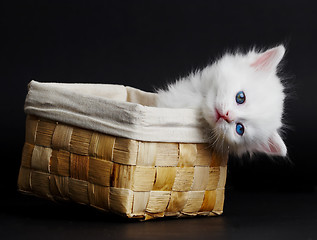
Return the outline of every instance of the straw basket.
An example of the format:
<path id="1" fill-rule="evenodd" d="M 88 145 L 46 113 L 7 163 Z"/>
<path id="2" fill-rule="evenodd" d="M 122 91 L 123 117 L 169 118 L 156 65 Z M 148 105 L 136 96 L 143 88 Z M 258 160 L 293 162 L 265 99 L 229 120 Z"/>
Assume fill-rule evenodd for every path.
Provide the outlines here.
<path id="1" fill-rule="evenodd" d="M 227 156 L 214 152 L 199 137 L 201 131 L 193 110 L 176 110 L 155 108 L 155 94 L 146 93 L 136 89 L 121 86 L 41 83 L 32 81 L 29 86 L 29 91 L 24 109 L 27 114 L 26 125 L 26 135 L 18 181 L 18 190 L 54 200 L 70 200 L 95 207 L 102 210 L 109 211 L 132 218 L 147 219 L 168 216 L 180 217 L 202 215 L 211 216 L 220 215 L 223 211 Z M 169 113 L 173 116 L 162 117 L 162 113 Z M 84 93 L 78 93 L 78 89 L 85 89 Z M 99 113 L 101 108 L 105 112 Z M 186 133 L 181 135 L 183 129 Z M 157 124 L 157 118 L 161 118 Z"/>

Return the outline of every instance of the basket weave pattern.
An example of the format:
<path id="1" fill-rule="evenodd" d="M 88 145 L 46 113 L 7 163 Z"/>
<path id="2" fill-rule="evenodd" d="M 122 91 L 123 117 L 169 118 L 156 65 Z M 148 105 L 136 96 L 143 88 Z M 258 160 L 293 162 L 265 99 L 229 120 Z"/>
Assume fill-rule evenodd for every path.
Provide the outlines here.
<path id="1" fill-rule="evenodd" d="M 224 200 L 224 191 L 227 167 L 227 156 L 223 156 L 211 151 L 206 144 L 144 142 L 104 134 L 32 116 L 27 116 L 26 125 L 26 135 L 18 181 L 19 190 L 55 200 L 71 200 L 107 211 L 111 211 L 132 218 L 149 219 L 166 216 L 175 216 L 179 217 L 201 215 L 218 215 L 222 213 Z"/>

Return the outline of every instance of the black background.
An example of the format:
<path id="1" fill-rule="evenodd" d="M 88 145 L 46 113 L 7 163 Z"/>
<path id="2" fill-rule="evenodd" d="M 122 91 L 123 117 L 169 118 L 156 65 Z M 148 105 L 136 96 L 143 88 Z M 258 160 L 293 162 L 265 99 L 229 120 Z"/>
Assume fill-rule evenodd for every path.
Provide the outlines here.
<path id="1" fill-rule="evenodd" d="M 316 140 L 317 132 L 317 71 L 316 67 L 317 51 L 317 10 L 312 1 L 170 1 L 43 1 L 2 1 L 0 6 L 1 30 L 1 50 L 0 54 L 1 88 L 1 168 L 0 189 L 4 196 L 18 203 L 26 199 L 16 192 L 16 183 L 24 137 L 24 129 L 25 117 L 23 107 L 28 82 L 33 79 L 44 82 L 69 82 L 112 83 L 126 85 L 153 92 L 154 87 L 162 87 L 167 83 L 187 74 L 192 70 L 203 67 L 227 50 L 246 49 L 254 46 L 266 48 L 283 43 L 287 49 L 284 61 L 283 76 L 287 79 L 289 96 L 286 105 L 286 122 L 289 127 L 286 133 L 286 143 L 288 147 L 289 159 L 275 158 L 273 160 L 261 155 L 251 160 L 229 159 L 227 191 L 245 194 L 284 193 L 296 195 L 316 192 L 317 178 Z"/>

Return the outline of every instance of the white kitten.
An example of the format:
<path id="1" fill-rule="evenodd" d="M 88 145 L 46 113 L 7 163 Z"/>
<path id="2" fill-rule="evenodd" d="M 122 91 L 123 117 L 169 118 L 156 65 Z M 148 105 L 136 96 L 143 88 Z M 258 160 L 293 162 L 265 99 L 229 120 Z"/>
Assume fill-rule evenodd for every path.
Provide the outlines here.
<path id="1" fill-rule="evenodd" d="M 202 119 L 206 121 L 210 129 L 208 139 L 220 150 L 229 149 L 230 153 L 241 155 L 245 153 L 263 152 L 272 155 L 286 156 L 287 150 L 285 145 L 278 132 L 282 125 L 283 106 L 285 95 L 283 91 L 284 87 L 276 74 L 278 65 L 282 58 L 285 52 L 285 48 L 281 45 L 261 53 L 252 50 L 245 54 L 226 54 L 220 59 L 214 63 L 199 71 L 192 73 L 187 77 L 181 79 L 174 83 L 169 85 L 167 90 L 159 90 L 157 107 L 182 108 L 196 108 L 201 110 Z"/>

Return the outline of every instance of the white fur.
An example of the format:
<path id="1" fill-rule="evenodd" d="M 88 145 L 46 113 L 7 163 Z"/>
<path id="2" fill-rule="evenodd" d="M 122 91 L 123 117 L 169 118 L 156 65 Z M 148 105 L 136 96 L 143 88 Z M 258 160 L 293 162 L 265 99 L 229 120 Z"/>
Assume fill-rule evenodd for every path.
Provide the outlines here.
<path id="1" fill-rule="evenodd" d="M 184 78 L 183 78 L 168 86 L 167 90 L 159 90 L 157 107 L 182 108 L 196 108 L 201 110 L 201 115 L 203 120 L 208 123 L 208 137 L 211 143 L 220 150 L 228 150 L 234 154 L 241 155 L 245 153 L 263 152 L 272 155 L 286 156 L 287 150 L 285 145 L 278 132 L 282 125 L 282 119 L 284 99 L 285 98 L 283 85 L 276 74 L 278 65 L 284 55 L 285 49 L 282 45 L 262 53 L 252 50 L 245 54 L 238 53 L 234 54 L 226 54 L 216 62 L 199 71 L 195 72 Z M 233 121 L 229 123 L 221 119 L 217 122 L 216 113 L 216 107 L 221 115 L 229 112 L 229 116 Z M 246 98 L 245 104 L 237 104 L 235 98 L 238 91 L 244 91 Z M 238 135 L 235 129 L 237 122 L 244 124 L 245 131 L 242 136 Z"/>

